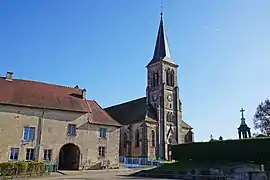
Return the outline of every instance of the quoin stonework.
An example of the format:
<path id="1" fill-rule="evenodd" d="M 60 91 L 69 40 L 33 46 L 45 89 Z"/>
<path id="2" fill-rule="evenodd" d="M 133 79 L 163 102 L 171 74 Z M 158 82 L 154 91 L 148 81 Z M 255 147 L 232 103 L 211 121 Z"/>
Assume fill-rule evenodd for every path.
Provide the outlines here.
<path id="1" fill-rule="evenodd" d="M 120 156 L 141 157 L 146 157 L 166 159 L 171 159 L 171 145 L 192 142 L 194 138 L 193 128 L 184 121 L 182 117 L 182 103 L 179 96 L 178 77 L 178 66 L 172 58 L 170 53 L 168 41 L 165 30 L 162 13 L 153 57 L 147 65 L 147 78 L 146 97 L 141 98 L 124 103 L 112 106 L 104 109 L 116 120 L 125 126 L 121 127 L 120 144 Z"/>
<path id="2" fill-rule="evenodd" d="M 117 122 L 93 100 L 86 100 L 86 89 L 81 89 L 77 86 L 74 88 L 32 81 L 15 79 L 12 72 L 8 72 L 5 77 L 0 77 L 0 162 L 15 161 L 39 161 L 52 162 L 58 164 L 59 169 L 66 170 L 71 170 L 86 169 L 101 163 L 108 162 L 112 166 L 118 166 L 119 160 L 119 143 L 120 129 L 121 125 Z"/>

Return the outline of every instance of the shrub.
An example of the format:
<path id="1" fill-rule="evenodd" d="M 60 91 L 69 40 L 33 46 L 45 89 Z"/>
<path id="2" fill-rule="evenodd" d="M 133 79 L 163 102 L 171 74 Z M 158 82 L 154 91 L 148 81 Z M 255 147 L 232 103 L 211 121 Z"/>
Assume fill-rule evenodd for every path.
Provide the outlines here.
<path id="1" fill-rule="evenodd" d="M 8 162 L 0 163 L 0 175 L 3 176 L 39 176 L 44 175 L 45 171 L 45 164 L 42 162 L 31 162 L 21 161 L 19 162 Z"/>
<path id="2" fill-rule="evenodd" d="M 265 162 L 270 160 L 270 156 L 269 152 L 270 146 L 270 138 L 251 138 L 253 139 L 229 140 L 223 141 L 203 142 L 184 144 L 176 145 L 172 147 L 172 153 L 173 159 L 180 161 L 185 161 L 190 160 L 203 162 L 204 161 L 219 162 L 226 161 L 237 162 L 241 162 L 246 161 Z"/>

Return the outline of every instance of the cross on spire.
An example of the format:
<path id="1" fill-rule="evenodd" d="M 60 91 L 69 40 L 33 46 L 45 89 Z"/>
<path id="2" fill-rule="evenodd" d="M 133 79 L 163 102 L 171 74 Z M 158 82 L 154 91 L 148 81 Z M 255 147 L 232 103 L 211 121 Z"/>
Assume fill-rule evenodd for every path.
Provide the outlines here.
<path id="1" fill-rule="evenodd" d="M 164 0 L 160 0 L 160 9 L 161 13 L 160 11 L 161 18 L 163 16 L 164 2 Z"/>
<path id="2" fill-rule="evenodd" d="M 165 29 L 165 26 L 163 20 L 163 10 L 164 6 L 163 4 L 164 0 L 160 0 L 160 9 L 161 7 L 160 13 L 161 17 L 160 18 L 160 22 L 157 36 L 156 43 L 154 51 L 154 54 L 152 60 L 148 63 L 147 67 L 159 61 L 165 61 L 170 63 L 173 64 L 178 67 L 171 57 L 169 47 L 168 41 Z"/>
<path id="3" fill-rule="evenodd" d="M 243 120 L 244 118 L 244 111 L 245 111 L 242 107 L 240 110 L 242 117 Z"/>

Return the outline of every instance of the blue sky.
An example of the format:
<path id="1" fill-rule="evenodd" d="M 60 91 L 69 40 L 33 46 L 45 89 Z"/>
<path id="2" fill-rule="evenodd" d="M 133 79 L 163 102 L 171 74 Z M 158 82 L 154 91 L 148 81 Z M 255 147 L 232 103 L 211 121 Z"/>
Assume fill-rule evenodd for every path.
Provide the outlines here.
<path id="1" fill-rule="evenodd" d="M 104 107 L 144 96 L 146 85 L 146 70 L 145 66 L 152 57 L 159 21 L 159 0 L 138 0 L 134 1 L 120 0 L 83 0 L 79 1 L 65 0 L 52 0 L 42 1 L 30 0 L 26 1 L 14 0 L 0 0 L 0 73 L 3 77 L 7 71 L 13 71 L 16 78 L 35 80 L 70 86 L 78 85 L 87 89 L 88 99 L 95 99 Z M 270 57 L 270 0 L 225 0 L 221 1 L 207 0 L 203 1 L 177 0 L 165 0 L 164 17 L 172 56 L 179 65 L 179 75 L 180 96 L 183 103 L 184 119 L 194 127 L 196 140 L 208 140 L 211 133 L 216 139 L 221 135 L 225 138 L 237 138 L 237 127 L 240 123 L 240 108 L 245 108 L 248 125 L 253 126 L 252 117 L 256 109 L 257 104 L 269 97 L 270 91 L 269 77 Z"/>

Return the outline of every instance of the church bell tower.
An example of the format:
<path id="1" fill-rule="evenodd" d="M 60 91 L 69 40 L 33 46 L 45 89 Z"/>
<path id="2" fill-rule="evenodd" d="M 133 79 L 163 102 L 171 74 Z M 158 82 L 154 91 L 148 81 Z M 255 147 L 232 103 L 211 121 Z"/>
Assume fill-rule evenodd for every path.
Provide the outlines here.
<path id="1" fill-rule="evenodd" d="M 245 111 L 242 107 L 240 111 L 241 113 L 241 123 L 238 129 L 238 133 L 239 139 L 251 138 L 251 133 L 250 129 L 246 123 L 245 121 L 244 112 Z"/>
<path id="2" fill-rule="evenodd" d="M 147 104 L 152 106 L 156 110 L 158 123 L 157 138 L 158 144 L 157 148 L 158 156 L 163 159 L 169 159 L 170 155 L 170 151 L 171 145 L 178 144 L 180 143 L 180 125 L 182 120 L 182 116 L 181 103 L 179 96 L 178 80 L 177 76 L 178 72 L 178 66 L 172 58 L 170 53 L 168 41 L 166 34 L 163 16 L 163 13 L 161 13 L 160 22 L 155 46 L 154 53 L 153 57 L 146 67 L 147 67 Z"/>

